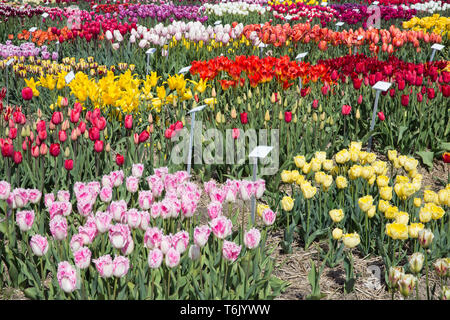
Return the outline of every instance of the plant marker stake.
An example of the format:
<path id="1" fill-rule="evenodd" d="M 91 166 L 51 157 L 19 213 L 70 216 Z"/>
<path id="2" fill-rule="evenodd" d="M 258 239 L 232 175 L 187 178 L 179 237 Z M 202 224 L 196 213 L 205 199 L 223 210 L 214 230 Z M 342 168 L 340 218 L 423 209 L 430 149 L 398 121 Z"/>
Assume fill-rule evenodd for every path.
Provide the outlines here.
<path id="1" fill-rule="evenodd" d="M 262 60 L 263 52 L 263 48 L 267 47 L 267 44 L 266 44 L 261 41 L 259 45 L 258 46 L 260 49 L 260 57 Z"/>
<path id="2" fill-rule="evenodd" d="M 29 41 L 31 41 L 32 37 L 32 33 L 36 31 L 38 29 L 35 27 L 33 27 L 29 29 L 30 34 Z"/>
<path id="3" fill-rule="evenodd" d="M 6 104 L 8 107 L 9 103 L 9 92 L 8 87 L 9 83 L 8 79 L 9 75 L 9 67 L 14 61 L 13 57 L 6 62 Z"/>
<path id="4" fill-rule="evenodd" d="M 377 109 L 379 98 L 381 91 L 387 91 L 391 85 L 392 84 L 388 82 L 378 81 L 373 87 L 376 91 L 376 96 L 373 111 L 370 128 L 370 131 L 373 131 L 375 125 L 375 121 L 377 110 Z M 372 151 L 371 150 L 372 138 L 372 136 L 369 137 L 368 146 L 368 152 Z"/>
<path id="5" fill-rule="evenodd" d="M 195 108 L 189 111 L 188 114 L 192 114 L 191 123 L 191 127 L 189 143 L 189 147 L 187 163 L 187 171 L 190 177 L 191 166 L 192 160 L 192 153 L 194 134 L 195 120 L 195 116 L 197 112 L 203 110 L 206 106 L 207 105 L 202 105 L 200 106 Z"/>
<path id="6" fill-rule="evenodd" d="M 434 58 L 436 51 L 440 51 L 446 46 L 438 44 L 434 44 L 431 48 L 433 49 L 429 62 L 432 62 Z"/>
<path id="7" fill-rule="evenodd" d="M 358 41 L 363 39 L 363 36 L 361 35 L 357 37 L 357 39 Z M 357 46 L 355 44 L 354 50 L 356 56 L 357 53 Z"/>
<path id="8" fill-rule="evenodd" d="M 339 27 L 345 24 L 343 23 L 345 22 L 338 22 L 337 24 L 336 22 L 336 27 L 335 31 L 338 32 Z"/>
<path id="9" fill-rule="evenodd" d="M 185 67 L 179 70 L 181 71 L 177 72 L 180 74 L 186 74 L 191 68 L 191 66 L 186 66 L 188 67 Z"/>
<path id="10" fill-rule="evenodd" d="M 150 54 L 153 54 L 156 50 L 155 48 L 151 48 L 146 51 L 147 56 L 146 67 L 146 75 L 148 75 L 149 63 Z"/>
<path id="11" fill-rule="evenodd" d="M 298 54 L 295 59 L 299 61 L 300 62 L 302 61 L 302 57 L 303 59 L 308 53 L 309 52 L 305 52 Z M 299 87 L 301 91 L 302 88 L 302 79 L 303 78 L 299 77 Z"/>
<path id="12" fill-rule="evenodd" d="M 258 146 L 254 149 L 253 149 L 249 155 L 249 159 L 253 159 L 253 182 L 256 182 L 257 172 L 257 162 L 258 158 L 262 158 L 263 159 L 267 157 L 267 156 L 273 148 L 272 146 Z M 251 214 L 252 224 L 254 225 L 255 221 L 256 203 L 256 198 L 254 194 L 253 194 L 251 198 Z"/>

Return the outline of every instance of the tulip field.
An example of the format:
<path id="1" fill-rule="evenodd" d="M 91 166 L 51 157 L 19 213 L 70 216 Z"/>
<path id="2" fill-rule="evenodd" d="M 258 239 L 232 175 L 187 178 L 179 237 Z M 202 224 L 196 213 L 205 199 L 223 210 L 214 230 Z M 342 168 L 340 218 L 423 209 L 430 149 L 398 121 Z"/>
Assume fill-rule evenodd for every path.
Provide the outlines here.
<path id="1" fill-rule="evenodd" d="M 182 0 L 27 0 L 0 2 L 0 299 L 63 300 L 270 300 L 335 299 L 450 300 L 450 0 L 327 0 L 248 0 L 226 1 Z"/>

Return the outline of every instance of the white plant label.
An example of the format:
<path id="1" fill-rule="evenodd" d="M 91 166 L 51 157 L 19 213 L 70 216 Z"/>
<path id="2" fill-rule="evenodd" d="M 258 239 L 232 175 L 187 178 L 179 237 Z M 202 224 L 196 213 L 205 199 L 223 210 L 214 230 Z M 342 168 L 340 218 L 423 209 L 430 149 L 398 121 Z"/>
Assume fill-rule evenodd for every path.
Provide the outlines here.
<path id="1" fill-rule="evenodd" d="M 207 105 L 203 105 L 199 106 L 189 111 L 188 114 L 197 112 L 203 110 L 206 106 Z"/>
<path id="2" fill-rule="evenodd" d="M 388 90 L 391 85 L 391 83 L 382 81 L 378 81 L 373 87 L 373 89 L 378 90 L 380 90 L 384 92 Z"/>
<path id="3" fill-rule="evenodd" d="M 146 53 L 147 54 L 152 54 L 156 52 L 156 48 L 151 48 L 147 50 Z"/>
<path id="4" fill-rule="evenodd" d="M 184 74 L 188 72 L 191 68 L 191 66 L 189 66 L 182 68 L 179 72 L 179 73 Z"/>
<path id="5" fill-rule="evenodd" d="M 257 146 L 257 147 L 253 149 L 249 155 L 249 158 L 265 158 L 270 152 L 273 148 L 272 146 Z"/>
<path id="6" fill-rule="evenodd" d="M 65 81 L 67 85 L 68 84 L 75 78 L 75 75 L 73 71 L 69 72 L 65 77 Z"/>

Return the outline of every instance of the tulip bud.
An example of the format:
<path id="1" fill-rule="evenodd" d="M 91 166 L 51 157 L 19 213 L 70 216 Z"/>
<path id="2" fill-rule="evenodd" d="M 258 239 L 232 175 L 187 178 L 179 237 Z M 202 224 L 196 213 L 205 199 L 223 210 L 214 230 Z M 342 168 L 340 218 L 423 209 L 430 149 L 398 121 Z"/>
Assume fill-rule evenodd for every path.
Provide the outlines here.
<path id="1" fill-rule="evenodd" d="M 323 121 L 325 120 L 326 116 L 325 112 L 323 112 L 320 117 L 320 120 Z"/>
<path id="2" fill-rule="evenodd" d="M 26 137 L 26 131 L 24 127 L 22 127 L 21 134 L 22 139 L 23 138 Z"/>
<path id="3" fill-rule="evenodd" d="M 322 120 L 320 123 L 320 128 L 319 126 L 320 130 L 322 130 L 324 129 L 324 123 Z"/>
<path id="4" fill-rule="evenodd" d="M 26 136 L 29 136 L 31 139 L 31 130 L 29 125 L 27 125 L 26 128 Z"/>
<path id="5" fill-rule="evenodd" d="M 324 111 L 323 110 L 322 106 L 320 103 L 318 110 L 320 112 Z"/>
<path id="6" fill-rule="evenodd" d="M 268 110 L 266 110 L 265 116 L 264 120 L 265 118 L 265 121 L 270 121 L 270 115 Z"/>
<path id="7" fill-rule="evenodd" d="M 293 123 L 297 123 L 298 121 L 297 115 L 295 114 L 293 119 Z"/>
<path id="8" fill-rule="evenodd" d="M 42 116 L 42 112 L 40 108 L 38 108 L 37 113 L 38 118 L 41 118 Z"/>
<path id="9" fill-rule="evenodd" d="M 359 107 L 356 112 L 356 116 L 355 114 L 356 119 L 360 119 L 360 112 Z"/>
<path id="10" fill-rule="evenodd" d="M 64 155 L 66 158 L 69 157 L 70 153 L 70 151 L 69 147 L 66 147 L 65 152 L 64 150 Z"/>
<path id="11" fill-rule="evenodd" d="M 242 101 L 240 97 L 237 97 L 237 103 L 238 105 L 242 104 Z"/>
<path id="12" fill-rule="evenodd" d="M 283 114 L 281 110 L 280 109 L 279 118 L 278 116 L 279 120 L 283 120 Z"/>
<path id="13" fill-rule="evenodd" d="M 335 228 L 332 232 L 332 236 L 334 240 L 340 240 L 342 237 L 343 233 L 342 229 L 338 228 Z"/>
<path id="14" fill-rule="evenodd" d="M 233 106 L 233 109 L 231 111 L 231 117 L 234 119 L 238 118 L 237 117 L 237 113 L 235 108 Z"/>
<path id="15" fill-rule="evenodd" d="M 275 93 L 273 92 L 271 96 L 271 100 L 270 98 L 271 103 L 275 103 L 276 102 Z"/>
<path id="16" fill-rule="evenodd" d="M 316 122 L 318 121 L 318 118 L 316 113 L 313 113 L 313 121 Z"/>
<path id="17" fill-rule="evenodd" d="M 305 114 L 302 120 L 303 123 L 306 123 L 307 121 L 307 115 Z"/>
<path id="18" fill-rule="evenodd" d="M 105 151 L 108 152 L 112 151 L 111 150 L 111 148 L 110 143 L 107 143 L 105 147 Z"/>
<path id="19" fill-rule="evenodd" d="M 216 91 L 214 87 L 213 87 L 211 91 L 211 95 L 213 98 L 216 97 L 217 93 L 216 95 Z"/>
<path id="20" fill-rule="evenodd" d="M 410 270 L 414 273 L 416 274 L 420 272 L 423 266 L 424 260 L 424 256 L 422 253 L 418 252 L 416 252 L 409 258 L 409 262 Z"/>
<path id="21" fill-rule="evenodd" d="M 159 151 L 161 151 L 162 147 L 160 142 L 158 140 L 157 147 Z"/>
<path id="22" fill-rule="evenodd" d="M 434 236 L 433 232 L 429 229 L 421 229 L 418 234 L 418 238 L 420 245 L 424 248 L 428 248 L 431 244 L 433 240 Z"/>
<path id="23" fill-rule="evenodd" d="M 153 122 L 153 118 L 151 113 L 149 113 L 148 117 L 148 121 L 151 125 Z"/>
<path id="24" fill-rule="evenodd" d="M 252 94 L 250 90 L 248 90 L 248 94 L 247 95 L 250 100 L 252 98 Z"/>
<path id="25" fill-rule="evenodd" d="M 139 143 L 139 135 L 136 133 L 134 133 L 134 138 L 133 136 L 134 140 L 134 143 L 137 144 Z"/>
<path id="26" fill-rule="evenodd" d="M 230 109 L 229 108 L 228 102 L 225 106 L 225 110 L 226 112 Z"/>
<path id="27" fill-rule="evenodd" d="M 87 129 L 84 133 L 84 138 L 87 139 L 89 138 L 89 135 Z"/>
<path id="28" fill-rule="evenodd" d="M 249 102 L 248 104 L 248 108 L 247 106 L 248 112 L 251 112 L 251 106 Z"/>
<path id="29" fill-rule="evenodd" d="M 6 136 L 9 136 L 9 128 L 6 128 L 5 133 Z"/>
<path id="30" fill-rule="evenodd" d="M 260 102 L 257 102 L 255 108 L 258 109 L 260 108 Z"/>
<path id="31" fill-rule="evenodd" d="M 410 274 L 405 274 L 407 275 L 402 275 L 401 279 L 398 282 L 399 291 L 405 298 L 409 296 L 412 291 L 413 291 L 417 281 L 416 277 Z"/>
<path id="32" fill-rule="evenodd" d="M 49 129 L 51 130 L 55 130 L 56 126 L 51 122 L 49 124 Z"/>

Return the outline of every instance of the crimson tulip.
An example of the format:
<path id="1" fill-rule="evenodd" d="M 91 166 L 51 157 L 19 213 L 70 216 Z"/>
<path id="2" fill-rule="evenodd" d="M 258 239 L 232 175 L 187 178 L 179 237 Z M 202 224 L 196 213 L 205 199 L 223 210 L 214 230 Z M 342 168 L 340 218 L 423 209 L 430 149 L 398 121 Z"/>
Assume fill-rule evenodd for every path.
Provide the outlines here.
<path id="1" fill-rule="evenodd" d="M 449 152 L 445 152 L 443 155 L 443 159 L 444 163 L 450 163 L 450 154 Z"/>
<path id="2" fill-rule="evenodd" d="M 381 111 L 377 113 L 379 120 L 384 121 L 385 120 L 385 116 L 383 112 Z"/>
<path id="3" fill-rule="evenodd" d="M 14 163 L 16 164 L 20 164 L 22 161 L 22 155 L 20 151 L 15 151 L 13 157 Z"/>
<path id="4" fill-rule="evenodd" d="M 63 118 L 62 112 L 56 112 L 58 111 L 54 112 L 52 116 L 51 121 L 54 125 L 58 125 L 59 124 L 62 122 L 62 118 Z"/>
<path id="5" fill-rule="evenodd" d="M 53 143 L 52 145 L 51 143 L 50 149 L 50 153 L 53 157 L 57 157 L 60 153 L 60 145 L 57 143 Z"/>
<path id="6" fill-rule="evenodd" d="M 89 139 L 92 141 L 97 141 L 100 137 L 100 132 L 98 128 L 97 127 L 93 127 L 88 130 L 89 134 Z"/>
<path id="7" fill-rule="evenodd" d="M 401 98 L 401 104 L 406 107 L 407 105 L 408 107 L 409 101 L 409 95 L 402 95 Z"/>
<path id="8" fill-rule="evenodd" d="M 64 166 L 67 171 L 69 171 L 73 169 L 73 160 L 71 159 L 66 159 L 64 163 Z"/>
<path id="9" fill-rule="evenodd" d="M 240 114 L 240 119 L 242 124 L 247 124 L 248 122 L 248 116 L 246 112 L 244 112 Z"/>
<path id="10" fill-rule="evenodd" d="M 120 154 L 117 154 L 116 157 L 116 161 L 117 165 L 122 166 L 124 163 L 124 156 Z"/>
<path id="11" fill-rule="evenodd" d="M 139 143 L 142 143 L 146 141 L 149 137 L 149 133 L 145 130 L 143 130 L 139 136 Z"/>
<path id="12" fill-rule="evenodd" d="M 288 111 L 287 111 L 285 113 L 285 122 L 287 123 L 291 122 L 292 118 L 292 112 Z"/>
<path id="13" fill-rule="evenodd" d="M 240 135 L 240 130 L 237 128 L 233 128 L 232 131 L 232 138 L 234 139 L 238 139 Z"/>
<path id="14" fill-rule="evenodd" d="M 33 92 L 31 88 L 30 87 L 26 87 L 22 89 L 22 98 L 25 100 L 31 100 L 33 97 Z"/>
<path id="15" fill-rule="evenodd" d="M 8 143 L 4 143 L 2 147 L 1 146 L 1 150 L 3 157 L 12 157 L 14 152 L 14 148 L 12 144 Z"/>

